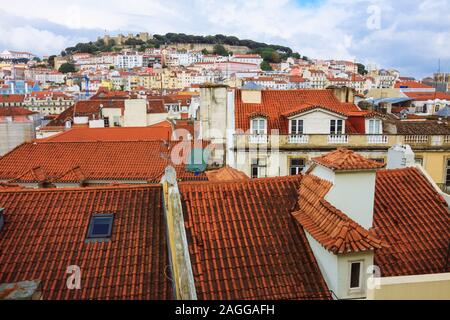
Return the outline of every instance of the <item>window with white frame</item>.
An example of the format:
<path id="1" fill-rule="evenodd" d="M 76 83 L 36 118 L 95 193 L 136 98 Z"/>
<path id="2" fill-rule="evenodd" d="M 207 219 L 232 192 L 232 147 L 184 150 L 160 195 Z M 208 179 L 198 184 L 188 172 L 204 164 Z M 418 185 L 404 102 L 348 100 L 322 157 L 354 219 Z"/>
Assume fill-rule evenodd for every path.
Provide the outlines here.
<path id="1" fill-rule="evenodd" d="M 290 134 L 297 135 L 303 135 L 304 126 L 303 125 L 303 120 L 297 119 L 293 119 L 291 120 L 290 121 Z"/>
<path id="2" fill-rule="evenodd" d="M 349 288 L 352 290 L 357 290 L 362 288 L 362 268 L 363 264 L 362 261 L 357 261 L 353 262 L 350 262 L 350 279 Z"/>
<path id="3" fill-rule="evenodd" d="M 302 172 L 305 167 L 305 159 L 299 158 L 294 158 L 290 159 L 290 175 L 298 175 Z"/>
<path id="4" fill-rule="evenodd" d="M 266 177 L 267 173 L 267 167 L 266 160 L 264 159 L 252 159 L 251 170 L 251 177 L 255 179 L 256 178 L 261 178 Z"/>
<path id="5" fill-rule="evenodd" d="M 254 135 L 265 135 L 267 132 L 267 120 L 264 118 L 255 118 L 251 120 L 251 133 Z"/>
<path id="6" fill-rule="evenodd" d="M 369 125 L 368 130 L 368 134 L 381 134 L 382 132 L 381 124 L 381 120 L 379 119 L 371 119 L 368 121 Z"/>
<path id="7" fill-rule="evenodd" d="M 343 120 L 331 120 L 330 123 L 330 134 L 337 135 L 339 135 L 343 133 Z"/>

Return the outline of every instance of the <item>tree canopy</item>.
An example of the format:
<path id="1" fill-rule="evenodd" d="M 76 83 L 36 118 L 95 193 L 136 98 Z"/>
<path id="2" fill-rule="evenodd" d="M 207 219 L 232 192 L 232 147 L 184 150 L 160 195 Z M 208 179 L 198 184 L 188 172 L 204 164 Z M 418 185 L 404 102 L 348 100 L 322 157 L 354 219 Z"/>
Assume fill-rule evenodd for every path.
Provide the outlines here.
<path id="1" fill-rule="evenodd" d="M 75 65 L 70 63 L 65 63 L 61 65 L 58 71 L 65 74 L 68 73 L 75 72 L 76 70 Z"/>

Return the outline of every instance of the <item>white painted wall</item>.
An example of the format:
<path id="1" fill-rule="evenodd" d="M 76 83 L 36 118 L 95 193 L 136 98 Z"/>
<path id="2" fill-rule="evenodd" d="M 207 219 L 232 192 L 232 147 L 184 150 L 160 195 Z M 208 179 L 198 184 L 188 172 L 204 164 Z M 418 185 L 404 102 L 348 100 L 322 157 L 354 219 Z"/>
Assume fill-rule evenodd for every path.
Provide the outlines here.
<path id="1" fill-rule="evenodd" d="M 373 213 L 375 190 L 376 170 L 360 172 L 359 171 L 343 172 L 335 172 L 335 176 L 332 188 L 325 197 L 326 200 L 339 209 L 367 230 L 371 228 L 373 224 Z"/>
<path id="2" fill-rule="evenodd" d="M 166 120 L 168 120 L 167 119 L 169 115 L 168 113 L 150 113 L 152 114 L 147 114 L 147 126 L 151 126 L 152 125 L 157 124 Z"/>
<path id="3" fill-rule="evenodd" d="M 122 109 L 118 108 L 102 108 L 102 117 L 105 118 L 109 118 L 109 126 L 112 127 L 114 126 L 114 119 L 116 118 L 120 119 L 119 121 L 122 126 L 123 126 L 123 120 Z"/>
<path id="4" fill-rule="evenodd" d="M 200 99 L 201 97 L 200 107 L 201 137 L 206 140 L 211 139 L 219 143 L 224 143 L 226 138 L 226 132 L 228 120 L 227 106 L 228 97 L 227 92 L 227 87 L 213 87 L 207 87 L 201 88 Z"/>
<path id="5" fill-rule="evenodd" d="M 147 107 L 146 100 L 142 99 L 134 99 L 132 100 L 125 100 L 124 123 L 124 127 L 147 127 Z"/>
<path id="6" fill-rule="evenodd" d="M 348 299 L 365 298 L 367 295 L 367 280 L 370 275 L 367 271 L 370 266 L 373 266 L 373 251 L 366 251 L 368 252 L 363 252 L 340 255 L 337 256 L 338 260 L 337 289 L 336 293 L 339 299 Z M 351 262 L 362 262 L 361 285 L 361 290 L 350 289 L 350 270 Z M 371 269 L 368 271 L 372 271 Z"/>
<path id="7" fill-rule="evenodd" d="M 297 117 L 293 117 L 292 119 L 298 119 L 303 120 L 304 130 L 304 134 L 330 134 L 330 120 L 343 120 L 343 133 L 345 133 L 345 121 L 343 117 L 339 117 L 330 113 L 322 111 L 317 109 L 309 113 L 304 114 Z"/>
<path id="8" fill-rule="evenodd" d="M 338 257 L 328 251 L 319 243 L 307 232 L 305 231 L 308 242 L 318 263 L 321 272 L 327 284 L 329 289 L 331 290 L 337 295 L 339 290 L 338 287 L 338 277 L 339 273 L 338 268 Z"/>
<path id="9" fill-rule="evenodd" d="M 269 152 L 269 150 L 259 149 L 258 151 L 254 150 L 245 151 L 241 150 L 236 151 L 232 149 L 228 148 L 228 153 L 227 157 L 228 165 L 241 171 L 250 176 L 251 164 L 251 159 L 261 157 L 268 158 L 267 169 L 267 173 L 268 177 L 286 176 L 290 174 L 289 169 L 289 158 L 302 158 L 306 160 L 306 165 L 313 158 L 324 155 L 328 151 L 314 151 L 304 150 L 287 151 L 283 150 L 279 152 Z M 331 182 L 334 181 L 334 173 L 325 168 L 317 166 L 313 171 L 315 175 L 320 177 L 323 179 Z M 370 152 L 361 152 L 361 155 L 368 158 L 386 158 L 388 152 L 382 151 L 372 151 Z"/>

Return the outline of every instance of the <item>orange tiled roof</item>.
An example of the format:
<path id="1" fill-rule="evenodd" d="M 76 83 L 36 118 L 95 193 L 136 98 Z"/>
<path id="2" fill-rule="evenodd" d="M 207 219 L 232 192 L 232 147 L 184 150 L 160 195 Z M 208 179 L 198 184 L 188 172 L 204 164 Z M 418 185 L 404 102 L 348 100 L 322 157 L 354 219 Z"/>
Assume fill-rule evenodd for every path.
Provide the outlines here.
<path id="1" fill-rule="evenodd" d="M 332 187 L 332 183 L 309 174 L 304 176 L 299 188 L 299 199 L 298 203 L 299 207 L 298 211 L 293 213 L 294 217 L 307 232 L 327 250 L 336 254 L 340 254 L 372 250 L 382 247 L 382 243 L 373 232 L 365 229 L 350 218 L 344 213 L 330 204 L 325 198 L 326 195 Z"/>
<path id="2" fill-rule="evenodd" d="M 294 110 L 299 111 L 302 107 L 306 108 L 312 105 L 318 105 L 336 112 L 345 114 L 351 111 L 361 111 L 355 104 L 342 103 L 336 98 L 331 90 L 261 90 L 262 98 L 261 104 L 253 104 L 243 103 L 241 99 L 241 90 L 236 90 L 235 101 L 235 109 L 236 129 L 241 129 L 245 131 L 250 130 L 250 115 L 257 113 L 262 113 L 267 115 L 268 119 L 268 130 L 279 129 L 281 134 L 287 134 L 289 130 L 288 126 L 288 122 L 284 115 L 287 112 Z"/>
<path id="3" fill-rule="evenodd" d="M 386 165 L 366 158 L 351 150 L 340 148 L 335 151 L 327 154 L 323 156 L 311 159 L 315 162 L 333 170 L 359 170 L 378 169 L 382 168 Z"/>
<path id="4" fill-rule="evenodd" d="M 57 178 L 52 181 L 54 183 L 81 183 L 86 180 L 86 177 L 79 166 L 71 169 L 60 177 Z"/>
<path id="5" fill-rule="evenodd" d="M 420 82 L 415 81 L 411 80 L 406 80 L 408 81 L 400 81 L 396 82 L 394 87 L 398 89 L 399 88 L 404 87 L 416 89 L 433 89 L 433 87 Z"/>
<path id="6" fill-rule="evenodd" d="M 172 135 L 172 129 L 170 124 L 167 126 L 159 125 L 161 126 L 139 127 L 124 127 L 102 128 L 73 128 L 62 133 L 45 139 L 45 141 L 58 142 L 85 142 L 92 141 L 90 142 L 101 141 L 149 141 L 170 140 Z"/>
<path id="7" fill-rule="evenodd" d="M 60 177 L 75 168 L 79 167 L 88 180 L 114 181 L 135 180 L 153 182 L 159 182 L 168 163 L 165 155 L 170 154 L 167 146 L 161 141 L 109 141 L 105 142 L 44 142 L 24 143 L 0 159 L 0 180 L 13 180 L 23 176 L 38 167 L 42 173 L 34 181 L 33 176 L 26 175 L 29 182 L 51 181 Z M 207 180 L 205 174 L 196 175 L 185 170 L 185 164 L 175 165 L 178 178 L 182 180 Z M 177 142 L 172 142 L 169 147 L 174 147 Z M 182 157 L 187 157 L 187 154 L 181 154 Z"/>
<path id="8" fill-rule="evenodd" d="M 377 172 L 376 188 L 374 208 L 374 231 L 390 246 L 375 251 L 374 264 L 380 267 L 383 277 L 450 272 L 450 263 L 445 271 L 444 269 L 450 238 L 450 214 L 446 202 L 417 168 L 408 168 L 396 170 L 382 170 Z"/>
<path id="9" fill-rule="evenodd" d="M 309 246 L 304 232 L 293 219 L 290 213 L 297 200 L 297 190 L 302 176 L 296 176 L 245 181 L 206 183 L 183 183 L 179 185 L 181 193 L 190 255 L 198 298 L 201 300 L 218 299 L 331 299 L 330 293 L 323 278 L 315 258 Z"/>
<path id="10" fill-rule="evenodd" d="M 226 181 L 245 180 L 249 180 L 250 178 L 244 173 L 243 172 L 228 166 L 226 166 L 218 170 L 208 171 L 206 173 L 209 181 L 213 182 Z"/>
<path id="11" fill-rule="evenodd" d="M 422 101 L 433 100 L 437 99 L 450 101 L 450 94 L 442 92 L 404 92 L 404 94 L 408 96 L 408 97 L 417 101 Z"/>
<path id="12" fill-rule="evenodd" d="M 26 116 L 30 115 L 37 114 L 37 112 L 33 112 L 21 107 L 0 107 L 0 116 L 2 117 Z"/>
<path id="13" fill-rule="evenodd" d="M 24 101 L 25 95 L 19 94 L 0 94 L 0 103 L 21 103 Z"/>
<path id="14" fill-rule="evenodd" d="M 66 121 L 71 120 L 75 117 L 89 117 L 90 120 L 96 119 L 100 119 L 100 114 L 101 108 L 117 108 L 124 109 L 124 100 L 87 100 L 85 101 L 79 101 L 74 105 L 68 108 L 64 111 L 55 119 L 54 119 L 47 124 L 51 127 L 58 126 L 64 126 Z"/>
<path id="15" fill-rule="evenodd" d="M 159 186 L 117 187 L 53 190 L 8 190 L 0 191 L 0 206 L 5 208 L 6 223 L 0 235 L 0 283 L 11 283 L 28 280 L 41 279 L 43 300 L 74 300 L 173 299 L 167 250 L 166 227 L 162 205 L 162 188 Z M 111 239 L 104 242 L 86 242 L 86 236 L 91 218 L 93 214 L 114 214 L 114 219 Z M 68 290 L 66 283 L 69 276 L 66 272 L 67 268 L 75 264 L 81 268 L 81 290 Z"/>

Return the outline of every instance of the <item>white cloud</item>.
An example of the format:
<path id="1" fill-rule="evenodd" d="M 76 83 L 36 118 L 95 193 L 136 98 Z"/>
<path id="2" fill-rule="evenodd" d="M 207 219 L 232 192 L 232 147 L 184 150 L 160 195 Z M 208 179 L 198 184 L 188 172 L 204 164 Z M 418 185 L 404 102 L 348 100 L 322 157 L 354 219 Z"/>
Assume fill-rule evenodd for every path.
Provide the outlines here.
<path id="1" fill-rule="evenodd" d="M 9 29 L 0 27 L 0 34 L 5 34 L 8 36 L 0 38 L 0 46 L 17 50 L 38 52 L 41 53 L 59 53 L 61 49 L 70 45 L 70 40 L 64 37 L 45 30 L 40 30 L 29 26 L 17 27 Z"/>
<path id="2" fill-rule="evenodd" d="M 437 59 L 442 57 L 444 66 L 450 67 L 450 0 L 400 0 L 396 1 L 380 0 L 317 0 L 309 5 L 298 5 L 299 0 L 229 0 L 225 1 L 213 0 L 173 1 L 155 0 L 100 1 L 84 0 L 73 0 L 68 8 L 66 3 L 47 0 L 20 0 L 4 6 L 5 13 L 0 12 L 0 21 L 6 16 L 17 16 L 26 21 L 26 25 L 12 23 L 8 27 L 0 25 L 0 31 L 8 31 L 0 46 L 19 46 L 11 49 L 26 49 L 40 53 L 55 53 L 79 40 L 91 30 L 90 39 L 94 39 L 105 30 L 109 32 L 147 31 L 153 33 L 179 32 L 205 35 L 219 33 L 290 46 L 304 55 L 320 58 L 342 58 L 372 61 L 387 67 L 396 67 L 405 72 L 422 76 L 434 72 Z M 54 26 L 47 30 L 44 23 Z M 65 32 L 56 29 L 55 25 L 61 27 Z"/>

